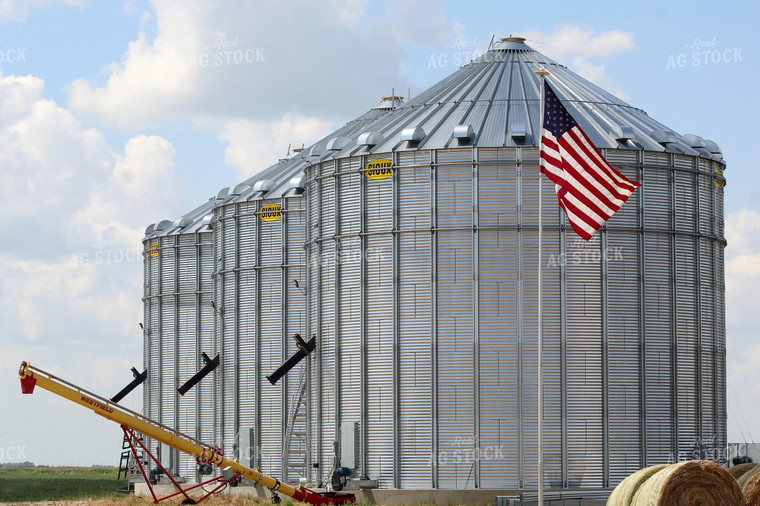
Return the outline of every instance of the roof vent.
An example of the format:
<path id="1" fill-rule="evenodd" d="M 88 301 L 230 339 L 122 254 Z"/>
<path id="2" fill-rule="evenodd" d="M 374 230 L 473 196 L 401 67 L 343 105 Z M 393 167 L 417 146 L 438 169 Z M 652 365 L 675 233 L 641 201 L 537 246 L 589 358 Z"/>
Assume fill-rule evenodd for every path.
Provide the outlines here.
<path id="1" fill-rule="evenodd" d="M 229 186 L 225 188 L 221 189 L 218 193 L 216 197 L 217 200 L 221 200 L 227 198 L 229 195 Z"/>
<path id="2" fill-rule="evenodd" d="M 156 224 L 150 224 L 145 230 L 145 234 L 146 236 L 149 235 L 155 231 Z"/>
<path id="3" fill-rule="evenodd" d="M 184 216 L 174 221 L 172 224 L 173 227 L 176 228 L 184 229 L 192 223 L 192 219 L 188 216 Z"/>
<path id="4" fill-rule="evenodd" d="M 527 135 L 527 131 L 525 123 L 514 123 L 511 128 L 511 137 L 514 139 L 525 139 Z"/>
<path id="5" fill-rule="evenodd" d="M 461 125 L 455 125 L 453 134 L 454 138 L 468 140 L 474 138 L 474 132 L 473 128 L 471 124 L 463 124 Z"/>
<path id="6" fill-rule="evenodd" d="M 380 103 L 373 109 L 393 109 L 402 105 L 403 105 L 403 97 L 394 95 L 386 96 L 382 97 Z"/>
<path id="7" fill-rule="evenodd" d="M 376 145 L 383 141 L 384 137 L 381 133 L 377 132 L 363 132 L 359 137 L 357 143 L 358 145 L 367 146 L 371 147 Z"/>
<path id="8" fill-rule="evenodd" d="M 425 136 L 425 132 L 420 126 L 417 127 L 402 129 L 401 138 L 402 141 L 415 142 L 419 142 L 423 140 Z"/>
<path id="9" fill-rule="evenodd" d="M 325 143 L 320 142 L 311 147 L 309 151 L 309 156 L 319 156 L 324 154 L 325 152 Z"/>
<path id="10" fill-rule="evenodd" d="M 305 186 L 305 174 L 302 174 L 302 175 L 294 177 L 290 180 L 289 184 L 289 188 L 294 189 L 303 189 Z"/>
<path id="11" fill-rule="evenodd" d="M 619 141 L 624 142 L 635 139 L 635 135 L 633 129 L 629 126 L 618 125 L 614 125 L 609 133 L 613 138 Z"/>
<path id="12" fill-rule="evenodd" d="M 201 221 L 201 226 L 210 226 L 213 216 L 212 214 L 208 214 L 204 216 Z"/>
<path id="13" fill-rule="evenodd" d="M 260 180 L 255 183 L 253 187 L 253 191 L 257 193 L 261 192 L 266 193 L 270 192 L 275 186 L 275 181 L 268 179 L 264 180 Z"/>
<path id="14" fill-rule="evenodd" d="M 343 149 L 351 144 L 350 138 L 338 136 L 340 137 L 335 137 L 329 140 L 325 148 L 329 151 L 338 151 Z"/>
<path id="15" fill-rule="evenodd" d="M 251 187 L 248 184 L 244 183 L 239 183 L 241 184 L 236 185 L 230 193 L 230 195 L 240 195 Z"/>
<path id="16" fill-rule="evenodd" d="M 678 141 L 677 136 L 674 131 L 669 130 L 665 130 L 659 129 L 651 132 L 650 135 L 655 141 L 664 146 L 671 143 L 675 143 Z"/>
<path id="17" fill-rule="evenodd" d="M 511 37 L 503 37 L 497 42 L 493 45 L 492 49 L 501 50 L 531 50 L 530 46 L 524 43 L 526 39 L 522 37 Z"/>
<path id="18" fill-rule="evenodd" d="M 705 148 L 706 146 L 705 140 L 696 135 L 692 134 L 687 134 L 682 137 L 682 141 L 692 148 Z"/>
<path id="19" fill-rule="evenodd" d="M 722 151 L 718 144 L 715 142 L 711 140 L 705 139 L 704 141 L 706 149 L 712 153 L 718 155 L 722 156 Z"/>
<path id="20" fill-rule="evenodd" d="M 155 231 L 162 231 L 164 230 L 173 224 L 174 223 L 170 220 L 161 220 L 156 226 Z"/>

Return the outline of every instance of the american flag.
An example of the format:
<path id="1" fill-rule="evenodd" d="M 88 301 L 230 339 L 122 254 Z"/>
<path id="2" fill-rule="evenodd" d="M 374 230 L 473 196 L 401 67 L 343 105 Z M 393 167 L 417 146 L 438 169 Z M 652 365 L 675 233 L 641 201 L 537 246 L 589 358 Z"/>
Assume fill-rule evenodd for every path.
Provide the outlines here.
<path id="1" fill-rule="evenodd" d="M 554 183 L 559 203 L 566 213 L 572 227 L 584 240 L 589 240 L 593 235 L 623 204 L 640 184 L 626 178 L 610 165 L 602 156 L 585 133 L 561 103 L 546 81 L 544 88 L 544 111 L 540 149 L 540 170 Z"/>

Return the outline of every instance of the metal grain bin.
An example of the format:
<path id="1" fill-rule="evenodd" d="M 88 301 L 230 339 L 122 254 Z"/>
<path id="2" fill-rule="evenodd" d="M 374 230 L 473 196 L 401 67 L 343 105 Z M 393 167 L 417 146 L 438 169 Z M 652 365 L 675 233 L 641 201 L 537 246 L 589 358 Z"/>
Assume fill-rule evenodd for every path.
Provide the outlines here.
<path id="1" fill-rule="evenodd" d="M 719 459 L 726 442 L 723 189 L 725 164 L 717 144 L 694 135 L 680 135 L 528 47 L 521 38 L 504 38 L 483 55 L 405 104 L 397 97 L 385 97 L 380 105 L 312 146 L 216 196 L 212 222 L 212 288 L 201 289 L 194 308 L 213 320 L 212 351 L 221 354 L 223 365 L 197 387 L 202 401 L 194 413 L 186 410 L 167 385 L 181 368 L 182 274 L 177 268 L 183 239 L 166 222 L 149 229 L 146 238 L 146 361 L 151 379 L 145 391 L 146 411 L 169 425 L 189 428 L 200 419 L 199 438 L 292 483 L 305 474 L 315 485 L 327 477 L 335 457 L 357 477 L 377 480 L 379 487 L 529 489 L 537 486 L 537 270 L 543 267 L 543 308 L 545 485 L 551 489 L 610 487 L 640 467 L 697 456 Z M 538 195 L 539 83 L 534 71 L 546 68 L 557 96 L 615 168 L 643 185 L 589 243 L 578 239 L 559 210 L 551 183 L 543 179 L 544 253 L 538 259 Z M 273 387 L 264 378 L 295 350 L 291 334 L 317 338 L 316 352 Z"/>
<path id="2" fill-rule="evenodd" d="M 168 220 L 148 227 L 144 241 L 145 310 L 144 360 L 150 374 L 144 390 L 145 414 L 252 463 L 272 474 L 285 476 L 292 483 L 305 474 L 305 414 L 303 391 L 306 379 L 302 364 L 273 387 L 264 378 L 297 349 L 291 336 L 298 331 L 305 336 L 305 307 L 303 167 L 345 147 L 349 137 L 402 103 L 399 97 L 385 97 L 380 104 L 339 129 L 333 136 L 271 166 L 233 188 L 221 189 L 215 198 L 174 223 Z M 164 448 L 153 447 L 172 471 L 191 481 L 198 480 L 193 459 Z M 221 355 L 222 365 L 181 398 L 175 390 L 204 365 L 199 354 Z M 263 206 L 281 205 L 282 220 L 261 219 Z"/>
<path id="3" fill-rule="evenodd" d="M 303 168 L 344 147 L 347 139 L 344 135 L 358 134 L 364 125 L 387 113 L 399 100 L 387 104 L 385 99 L 380 105 L 338 130 L 330 143 L 325 139 L 282 160 L 232 189 L 220 192 L 220 201 L 213 211 L 213 240 L 216 262 L 213 274 L 216 350 L 221 354 L 222 362 L 217 378 L 217 400 L 212 418 L 217 422 L 213 438 L 225 451 L 268 473 L 296 483 L 306 473 L 306 414 L 303 406 L 306 377 L 302 363 L 273 387 L 265 378 L 297 350 L 293 336 L 296 332 L 305 338 L 306 284 L 304 243 L 305 239 L 305 201 L 303 189 Z"/>
<path id="4" fill-rule="evenodd" d="M 214 201 L 210 201 L 175 221 L 166 220 L 148 227 L 143 241 L 144 277 L 144 362 L 149 374 L 144 389 L 145 415 L 200 440 L 213 428 L 213 420 L 198 416 L 200 406 L 212 403 L 211 389 L 193 389 L 182 398 L 175 390 L 201 367 L 200 351 L 212 352 L 213 315 L 211 305 L 211 274 L 213 263 L 209 222 Z M 154 443 L 151 448 L 157 451 L 163 464 L 176 473 L 193 480 L 196 476 L 195 460 L 167 446 Z"/>
<path id="5" fill-rule="evenodd" d="M 478 59 L 371 124 L 344 149 L 306 169 L 308 334 L 318 336 L 319 353 L 312 362 L 309 395 L 309 458 L 312 481 L 320 481 L 337 447 L 340 460 L 387 488 L 535 488 L 537 472 L 537 267 L 543 264 L 544 396 L 546 485 L 551 488 L 607 488 L 641 467 L 700 453 L 717 458 L 725 443 L 725 352 L 722 203 L 725 165 L 718 146 L 695 136 L 681 136 L 528 47 L 521 38 L 506 38 Z M 546 67 L 557 95 L 613 166 L 644 185 L 590 242 L 579 240 L 559 211 L 553 186 L 544 179 L 544 257 L 537 258 L 538 195 L 539 83 L 535 70 Z"/>
<path id="6" fill-rule="evenodd" d="M 303 241 L 304 229 L 302 188 L 290 188 L 290 179 L 301 177 L 303 162 L 298 160 L 284 161 L 278 176 L 280 183 L 266 179 L 237 186 L 226 201 L 215 208 L 213 223 L 217 267 L 213 274 L 217 345 L 222 357 L 218 389 L 217 440 L 222 442 L 226 453 L 232 453 L 244 462 L 276 475 L 281 475 L 283 458 L 282 445 L 285 434 L 289 377 L 276 386 L 270 385 L 265 376 L 281 365 L 295 347 L 291 343 L 293 333 L 304 333 L 305 297 L 292 281 L 304 278 Z"/>

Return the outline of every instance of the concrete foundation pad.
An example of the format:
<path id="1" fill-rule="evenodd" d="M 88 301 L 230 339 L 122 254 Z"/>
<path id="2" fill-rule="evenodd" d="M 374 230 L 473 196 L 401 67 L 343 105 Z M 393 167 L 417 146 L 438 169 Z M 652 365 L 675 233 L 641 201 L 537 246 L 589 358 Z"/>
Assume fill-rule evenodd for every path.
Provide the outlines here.
<path id="1" fill-rule="evenodd" d="M 268 499 L 272 497 L 264 487 L 244 486 L 232 487 L 228 487 L 220 489 L 219 494 L 237 495 L 264 498 Z M 153 486 L 153 490 L 157 497 L 161 498 L 179 491 L 173 484 L 160 484 Z M 134 483 L 134 492 L 136 496 L 151 498 L 151 493 L 149 488 L 145 482 Z M 207 494 L 199 487 L 187 493 L 192 497 L 200 497 Z M 208 491 L 213 490 L 217 484 L 210 484 L 205 487 Z M 184 489 L 194 485 L 192 484 L 182 484 Z"/>
<path id="2" fill-rule="evenodd" d="M 518 496 L 525 490 L 503 489 L 472 489 L 460 490 L 450 489 L 367 489 L 353 492 L 357 495 L 357 502 L 368 501 L 377 504 L 389 505 L 408 504 L 420 504 L 457 505 L 470 504 L 474 505 L 485 504 L 494 505 L 496 496 Z"/>
<path id="3" fill-rule="evenodd" d="M 522 494 L 527 494 L 535 496 L 535 490 L 518 489 L 366 489 L 350 492 L 356 494 L 357 502 L 369 502 L 380 505 L 405 505 L 424 504 L 451 505 L 494 505 L 497 496 L 518 497 Z M 606 499 L 600 499 L 593 496 L 606 491 L 574 490 L 562 490 L 566 502 L 555 502 L 555 504 L 576 505 L 602 505 L 606 503 Z M 245 486 L 231 487 L 227 486 L 218 493 L 223 494 L 271 499 L 271 494 L 265 487 Z M 177 492 L 176 486 L 161 484 L 153 487 L 158 498 Z M 151 495 L 146 483 L 135 483 L 135 495 L 150 498 Z M 188 493 L 193 497 L 198 497 L 204 495 L 202 489 L 198 488 Z M 560 491 L 547 491 L 547 500 L 551 494 L 556 494 Z M 536 502 L 527 501 L 521 504 L 536 504 Z M 207 490 L 213 489 L 213 484 L 206 486 Z M 193 484 L 183 484 L 187 487 Z"/>

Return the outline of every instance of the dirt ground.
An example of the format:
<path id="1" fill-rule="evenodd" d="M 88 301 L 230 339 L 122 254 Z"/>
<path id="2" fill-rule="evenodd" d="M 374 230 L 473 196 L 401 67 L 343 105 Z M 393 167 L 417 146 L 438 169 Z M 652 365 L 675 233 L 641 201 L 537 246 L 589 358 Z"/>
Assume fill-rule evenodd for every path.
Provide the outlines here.
<path id="1" fill-rule="evenodd" d="M 8 504 L 30 506 L 132 506 L 153 504 L 152 502 L 143 498 L 137 497 L 130 495 L 117 496 L 88 500 L 56 501 L 27 502 L 3 503 Z M 269 503 L 260 499 L 243 498 L 229 495 L 218 495 L 202 502 L 201 504 L 211 506 L 220 506 L 224 505 L 239 506 L 261 505 Z M 180 499 L 176 499 L 161 504 L 173 505 L 181 503 Z"/>

